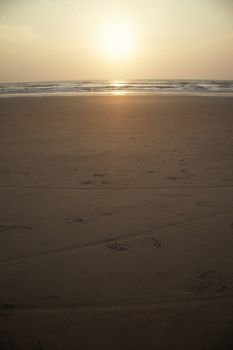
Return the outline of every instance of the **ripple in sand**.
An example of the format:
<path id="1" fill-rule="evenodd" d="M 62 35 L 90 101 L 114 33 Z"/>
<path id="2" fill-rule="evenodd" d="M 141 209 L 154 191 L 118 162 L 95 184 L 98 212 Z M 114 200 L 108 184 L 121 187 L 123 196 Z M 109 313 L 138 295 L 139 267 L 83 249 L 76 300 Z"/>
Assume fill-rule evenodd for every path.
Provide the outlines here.
<path id="1" fill-rule="evenodd" d="M 199 275 L 197 280 L 196 283 L 196 292 L 199 293 L 207 293 L 205 292 L 218 293 L 223 292 L 227 287 L 223 278 L 216 273 L 215 271 L 210 270 L 204 272 Z"/>

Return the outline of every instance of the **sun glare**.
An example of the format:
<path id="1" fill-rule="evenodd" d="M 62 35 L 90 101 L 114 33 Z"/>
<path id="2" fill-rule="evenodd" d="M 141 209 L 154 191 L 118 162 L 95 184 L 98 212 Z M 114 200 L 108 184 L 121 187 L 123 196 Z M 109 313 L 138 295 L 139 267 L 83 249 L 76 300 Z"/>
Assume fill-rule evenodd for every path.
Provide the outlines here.
<path id="1" fill-rule="evenodd" d="M 115 58 L 121 58 L 129 55 L 133 47 L 133 43 L 132 36 L 130 29 L 125 25 L 120 23 L 116 23 L 111 25 L 106 29 L 104 47 L 105 45 L 105 51 L 110 55 Z"/>

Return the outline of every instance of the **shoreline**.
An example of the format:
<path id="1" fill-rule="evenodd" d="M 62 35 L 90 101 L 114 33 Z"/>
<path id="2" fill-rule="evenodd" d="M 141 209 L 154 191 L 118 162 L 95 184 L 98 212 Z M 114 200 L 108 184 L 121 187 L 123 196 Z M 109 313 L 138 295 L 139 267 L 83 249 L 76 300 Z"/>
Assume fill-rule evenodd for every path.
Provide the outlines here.
<path id="1" fill-rule="evenodd" d="M 144 96 L 142 97 L 151 96 L 165 96 L 172 97 L 170 96 L 179 97 L 229 97 L 233 98 L 233 92 L 227 92 L 229 93 L 224 92 L 220 93 L 219 92 L 207 93 L 199 93 L 195 92 L 191 93 L 173 92 L 133 92 L 125 91 L 127 92 L 120 91 L 118 92 L 73 92 L 51 93 L 33 93 L 7 94 L 9 93 L 4 94 L 0 94 L 0 100 L 1 98 L 34 97 L 78 97 L 78 96 L 82 97 L 86 96 L 87 97 L 104 97 L 111 96 L 109 97 L 118 96 Z"/>

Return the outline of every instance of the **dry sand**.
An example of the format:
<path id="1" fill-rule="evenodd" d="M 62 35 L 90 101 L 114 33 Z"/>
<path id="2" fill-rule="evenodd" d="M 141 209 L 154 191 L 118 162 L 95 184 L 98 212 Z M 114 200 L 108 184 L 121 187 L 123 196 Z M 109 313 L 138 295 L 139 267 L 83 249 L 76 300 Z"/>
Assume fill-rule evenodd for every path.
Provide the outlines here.
<path id="1" fill-rule="evenodd" d="M 126 350 L 130 349 L 150 350 L 225 350 L 233 348 L 233 107 L 233 99 L 224 97 L 101 96 L 95 97 L 42 97 L 4 98 L 0 100 L 0 284 L 0 350 Z"/>

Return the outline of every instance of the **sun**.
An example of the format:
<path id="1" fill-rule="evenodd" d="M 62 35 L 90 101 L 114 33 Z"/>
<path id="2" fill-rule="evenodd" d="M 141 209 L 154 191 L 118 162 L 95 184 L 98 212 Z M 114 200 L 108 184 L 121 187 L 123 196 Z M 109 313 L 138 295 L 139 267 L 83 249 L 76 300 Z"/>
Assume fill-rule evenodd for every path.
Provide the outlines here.
<path id="1" fill-rule="evenodd" d="M 133 46 L 133 40 L 132 33 L 129 27 L 126 25 L 122 23 L 113 23 L 107 27 L 105 32 L 104 47 L 107 54 L 112 56 L 114 58 L 122 58 L 128 56 L 132 50 Z"/>

